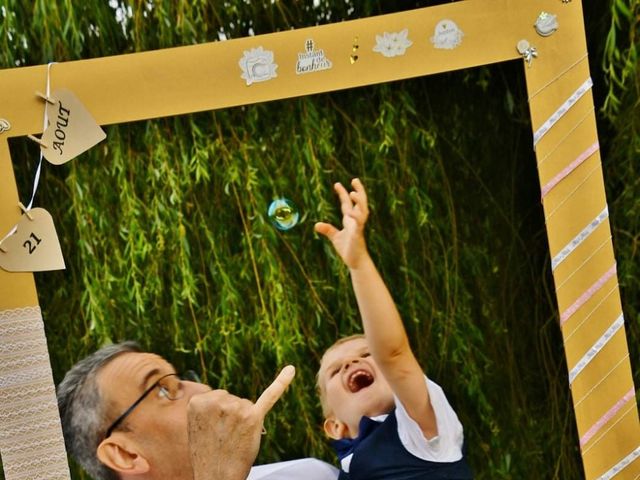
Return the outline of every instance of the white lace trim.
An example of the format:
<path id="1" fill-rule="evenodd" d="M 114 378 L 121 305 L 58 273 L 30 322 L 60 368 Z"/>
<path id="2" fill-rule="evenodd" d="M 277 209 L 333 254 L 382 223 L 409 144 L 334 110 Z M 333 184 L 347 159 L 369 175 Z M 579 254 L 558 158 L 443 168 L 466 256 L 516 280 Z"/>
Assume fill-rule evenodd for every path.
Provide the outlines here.
<path id="1" fill-rule="evenodd" d="M 70 476 L 66 457 L 49 358 L 40 307 L 34 306 L 0 311 L 0 448 L 6 480 L 40 480 L 44 478 L 55 480 L 69 480 Z"/>
<path id="2" fill-rule="evenodd" d="M 13 409 L 4 409 L 0 410 L 0 424 L 8 424 L 8 423 L 22 420 L 26 414 L 29 418 L 33 418 L 37 415 L 42 414 L 46 414 L 51 410 L 57 413 L 57 403 L 50 401 L 43 402 L 39 402 L 31 406 L 25 406 L 18 411 Z"/>
<path id="3" fill-rule="evenodd" d="M 0 378 L 0 389 L 13 386 L 30 384 L 38 380 L 46 380 L 50 375 L 50 367 L 47 365 L 38 365 L 11 373 L 4 373 Z"/>
<path id="4" fill-rule="evenodd" d="M 34 317 L 41 318 L 41 310 L 39 306 L 29 306 L 20 308 L 4 310 L 0 311 L 0 322 L 4 322 L 6 320 L 16 319 L 21 320 L 27 317 Z"/>
<path id="5" fill-rule="evenodd" d="M 40 353 L 41 354 L 35 354 L 26 358 L 22 357 L 13 359 L 9 359 L 5 361 L 3 365 L 3 369 L 9 370 L 13 370 L 20 367 L 29 366 L 33 366 L 42 362 L 48 362 L 49 360 L 48 355 Z"/>

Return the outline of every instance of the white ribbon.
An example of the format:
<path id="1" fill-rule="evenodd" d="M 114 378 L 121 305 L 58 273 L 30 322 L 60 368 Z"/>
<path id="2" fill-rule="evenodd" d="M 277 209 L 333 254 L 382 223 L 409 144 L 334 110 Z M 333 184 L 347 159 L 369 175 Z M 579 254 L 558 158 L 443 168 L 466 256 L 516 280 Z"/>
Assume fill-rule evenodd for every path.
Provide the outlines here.
<path id="1" fill-rule="evenodd" d="M 593 359 L 620 329 L 624 324 L 624 319 L 622 313 L 616 320 L 585 354 L 571 370 L 569 373 L 569 383 L 572 384 L 575 379 L 581 372 Z"/>
<path id="2" fill-rule="evenodd" d="M 598 226 L 609 216 L 608 208 L 606 205 L 602 212 L 592 221 L 576 236 L 557 254 L 552 258 L 552 270 L 555 270 L 557 266 L 565 260 L 585 239 L 589 237 Z"/>
<path id="3" fill-rule="evenodd" d="M 537 144 L 540 140 L 567 111 L 594 85 L 590 76 L 544 123 L 534 134 L 534 151 Z"/>
<path id="4" fill-rule="evenodd" d="M 608 471 L 596 480 L 609 480 L 615 476 L 640 456 L 640 446 L 637 448 L 615 465 Z"/>
<path id="5" fill-rule="evenodd" d="M 38 186 L 40 177 L 42 162 L 43 164 L 43 156 L 41 148 L 40 150 L 39 161 L 38 166 L 36 170 L 31 198 L 26 208 L 28 212 L 32 207 L 33 203 Z M 50 62 L 47 66 L 46 93 L 45 94 L 47 99 L 50 97 L 50 74 L 52 65 L 57 62 Z M 49 121 L 48 120 L 47 108 L 45 103 L 44 115 L 43 124 L 43 133 L 48 126 Z"/>

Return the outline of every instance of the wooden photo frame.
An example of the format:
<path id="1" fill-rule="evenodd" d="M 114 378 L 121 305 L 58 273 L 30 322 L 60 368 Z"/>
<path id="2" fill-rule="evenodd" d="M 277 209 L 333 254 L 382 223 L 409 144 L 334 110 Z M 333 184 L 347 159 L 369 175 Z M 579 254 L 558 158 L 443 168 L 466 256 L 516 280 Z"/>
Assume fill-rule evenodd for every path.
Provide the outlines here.
<path id="1" fill-rule="evenodd" d="M 533 134 L 557 300 L 586 479 L 637 479 L 640 474 L 640 429 L 619 292 L 598 143 L 581 2 L 553 0 L 467 0 L 412 11 L 226 41 L 140 53 L 0 71 L 0 230 L 9 232 L 22 215 L 7 139 L 42 133 L 43 100 L 36 95 L 50 77 L 54 86 L 69 89 L 80 97 L 99 125 L 106 125 L 211 110 L 387 82 L 522 58 L 528 93 Z M 34 469 L 31 459 L 38 459 L 52 479 L 69 477 L 33 273 L 11 273 L 0 269 L 0 430 L 0 447 L 7 480 L 17 479 Z M 383 32 L 406 32 L 413 45 L 388 57 L 375 48 Z M 305 47 L 312 60 L 298 64 Z M 554 17 L 535 24 L 543 11 Z M 35 417 L 17 414 L 24 410 L 34 412 Z M 332 68 L 322 68 L 328 58 Z"/>

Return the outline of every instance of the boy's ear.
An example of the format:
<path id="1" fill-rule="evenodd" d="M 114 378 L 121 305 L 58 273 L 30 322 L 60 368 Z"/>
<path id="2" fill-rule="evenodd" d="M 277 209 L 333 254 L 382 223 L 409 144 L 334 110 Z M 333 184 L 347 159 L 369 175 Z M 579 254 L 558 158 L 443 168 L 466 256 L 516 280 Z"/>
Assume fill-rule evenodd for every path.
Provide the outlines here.
<path id="1" fill-rule="evenodd" d="M 327 436 L 335 440 L 339 440 L 348 436 L 348 428 L 346 424 L 332 416 L 329 416 L 324 422 L 323 426 L 325 432 Z"/>
<path id="2" fill-rule="evenodd" d="M 137 448 L 136 444 L 116 432 L 111 436 L 103 440 L 99 445 L 97 449 L 97 456 L 100 461 L 111 469 L 121 474 L 134 475 L 146 474 L 149 470 L 149 464 L 145 457 L 141 455 Z"/>

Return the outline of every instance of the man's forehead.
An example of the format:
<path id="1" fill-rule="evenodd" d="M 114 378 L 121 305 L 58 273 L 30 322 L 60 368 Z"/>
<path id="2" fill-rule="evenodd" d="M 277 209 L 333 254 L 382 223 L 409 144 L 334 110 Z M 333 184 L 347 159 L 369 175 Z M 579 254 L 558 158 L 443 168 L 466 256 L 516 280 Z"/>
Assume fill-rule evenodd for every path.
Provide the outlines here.
<path id="1" fill-rule="evenodd" d="M 164 359 L 158 355 L 152 353 L 142 352 L 126 352 L 117 356 L 103 367 L 98 374 L 98 379 L 100 383 L 123 382 L 141 382 L 151 373 L 155 371 L 161 371 L 172 370 L 171 365 Z"/>

